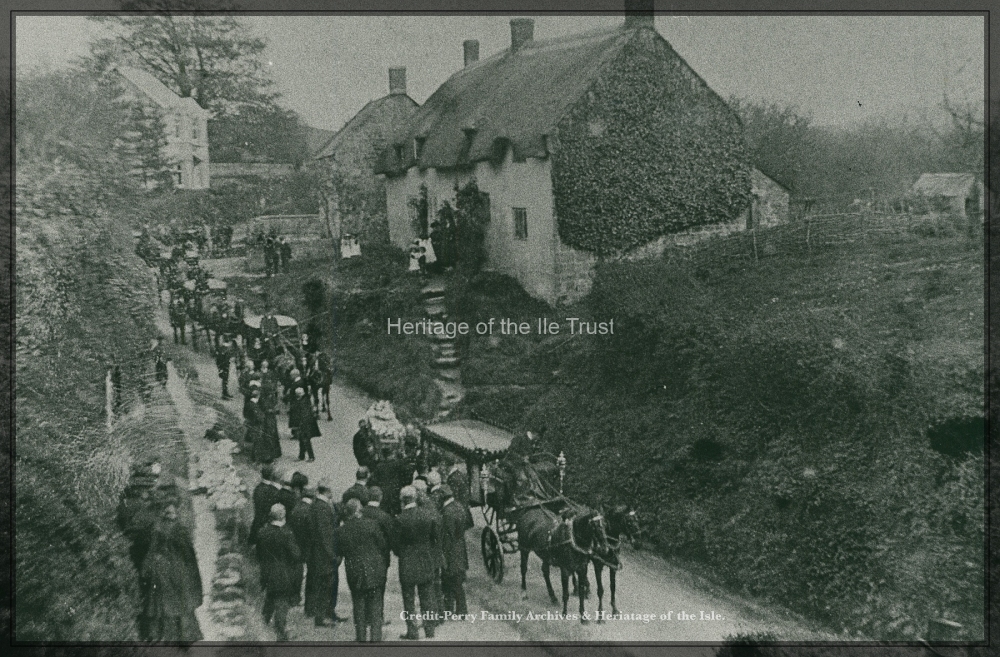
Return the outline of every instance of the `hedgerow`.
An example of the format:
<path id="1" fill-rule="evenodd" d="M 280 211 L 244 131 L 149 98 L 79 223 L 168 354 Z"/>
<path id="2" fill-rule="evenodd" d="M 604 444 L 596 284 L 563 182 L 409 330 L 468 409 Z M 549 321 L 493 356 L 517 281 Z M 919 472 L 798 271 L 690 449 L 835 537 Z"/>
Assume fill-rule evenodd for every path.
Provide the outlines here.
<path id="1" fill-rule="evenodd" d="M 963 236 L 916 236 L 902 225 L 894 232 L 872 232 L 859 242 L 849 226 L 839 227 L 846 238 L 815 249 L 753 261 L 731 257 L 722 238 L 651 262 L 624 262 L 601 265 L 588 304 L 591 317 L 616 319 L 616 334 L 570 341 L 559 353 L 559 387 L 530 391 L 482 389 L 466 398 L 466 407 L 477 415 L 540 434 L 544 449 L 568 456 L 567 494 L 586 503 L 611 502 L 635 505 L 659 550 L 737 591 L 798 609 L 836 630 L 882 639 L 911 639 L 925 632 L 927 619 L 944 615 L 962 623 L 969 638 L 983 636 L 983 452 L 975 450 L 947 454 L 934 451 L 927 430 L 942 419 L 981 416 L 983 396 L 982 261 Z M 527 355 L 518 362 L 526 370 L 536 361 Z"/>

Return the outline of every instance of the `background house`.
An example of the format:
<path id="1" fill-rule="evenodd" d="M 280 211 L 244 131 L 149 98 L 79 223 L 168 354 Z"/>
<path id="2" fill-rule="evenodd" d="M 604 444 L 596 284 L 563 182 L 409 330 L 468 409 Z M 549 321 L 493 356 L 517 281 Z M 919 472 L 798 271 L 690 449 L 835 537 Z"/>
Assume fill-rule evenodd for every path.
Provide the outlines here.
<path id="1" fill-rule="evenodd" d="M 912 194 L 927 200 L 932 208 L 963 217 L 976 217 L 983 209 L 983 183 L 973 173 L 926 173 L 921 175 L 911 189 Z"/>
<path id="2" fill-rule="evenodd" d="M 388 242 L 389 236 L 386 209 L 385 183 L 374 172 L 378 154 L 387 147 L 394 133 L 410 119 L 419 106 L 406 92 L 406 67 L 389 68 L 389 94 L 368 103 L 353 117 L 316 153 L 313 165 L 320 178 L 320 212 L 327 222 L 337 245 L 342 234 L 355 234 L 363 243 Z"/>
<path id="3" fill-rule="evenodd" d="M 487 267 L 515 277 L 530 294 L 552 303 L 571 301 L 588 293 L 598 257 L 624 255 L 667 235 L 711 224 L 740 222 L 751 202 L 751 173 L 745 162 L 741 125 L 736 116 L 654 29 L 652 11 L 628 14 L 623 27 L 537 42 L 533 38 L 534 23 L 529 19 L 512 19 L 510 49 L 479 62 L 477 42 L 464 43 L 465 65 L 430 97 L 384 153 L 377 170 L 386 175 L 387 207 L 391 241 L 403 248 L 414 238 L 414 202 L 426 186 L 431 219 L 443 200 L 453 198 L 455 186 L 475 177 L 480 190 L 489 195 L 490 223 L 486 240 Z M 759 213 L 770 212 L 774 204 L 760 207 Z"/>
<path id="4" fill-rule="evenodd" d="M 208 134 L 207 122 L 211 112 L 200 107 L 193 98 L 178 96 L 152 75 L 144 70 L 125 66 L 115 66 L 110 70 L 124 81 L 125 98 L 154 104 L 161 113 L 166 129 L 166 142 L 163 155 L 171 164 L 175 187 L 185 189 L 207 189 L 210 185 Z"/>

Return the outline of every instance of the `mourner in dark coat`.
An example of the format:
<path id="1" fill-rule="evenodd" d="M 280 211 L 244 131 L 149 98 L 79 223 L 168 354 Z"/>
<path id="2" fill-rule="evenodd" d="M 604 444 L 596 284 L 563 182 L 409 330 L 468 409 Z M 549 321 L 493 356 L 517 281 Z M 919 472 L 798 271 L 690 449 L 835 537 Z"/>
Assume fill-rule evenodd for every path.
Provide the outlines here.
<path id="1" fill-rule="evenodd" d="M 168 505 L 153 530 L 149 548 L 144 559 L 140 575 L 143 606 L 143 618 L 140 624 L 146 634 L 144 640 L 156 642 L 194 642 L 203 638 L 194 612 L 202 603 L 202 583 L 192 539 L 187 529 L 177 521 L 176 507 Z"/>
<path id="2" fill-rule="evenodd" d="M 374 463 L 374 447 L 370 429 L 370 423 L 365 419 L 359 420 L 359 428 L 353 437 L 353 452 L 359 466 L 372 467 Z"/>
<path id="3" fill-rule="evenodd" d="M 400 490 L 411 483 L 414 469 L 411 463 L 404 459 L 384 453 L 382 459 L 375 465 L 371 483 L 380 487 L 383 491 L 383 501 L 386 511 L 394 516 L 400 512 L 399 497 Z"/>
<path id="4" fill-rule="evenodd" d="M 327 619 L 344 620 L 335 614 L 339 581 L 339 556 L 336 551 L 338 517 L 331 499 L 330 481 L 322 480 L 317 487 L 317 494 L 310 508 L 309 538 L 311 542 L 307 559 L 307 566 L 304 615 L 314 618 L 316 626 L 325 626 Z"/>
<path id="5" fill-rule="evenodd" d="M 288 271 L 288 266 L 292 256 L 292 251 L 290 243 L 287 242 L 285 237 L 281 236 L 278 246 L 278 252 L 280 259 L 282 269 L 286 274 Z"/>
<path id="6" fill-rule="evenodd" d="M 260 365 L 260 373 L 262 401 L 265 407 L 271 410 L 277 411 L 279 399 L 279 385 L 277 373 L 271 368 L 271 364 L 269 360 L 263 359 Z"/>
<path id="7" fill-rule="evenodd" d="M 443 528 L 440 516 L 444 500 L 440 473 L 435 470 L 429 470 L 425 476 L 427 489 L 426 494 L 426 503 L 438 516 L 439 527 Z M 443 577 L 444 557 L 442 552 L 434 582 L 435 609 L 442 615 L 444 608 Z M 422 487 L 417 485 L 418 495 Z"/>
<path id="8" fill-rule="evenodd" d="M 270 522 L 260 529 L 257 541 L 257 552 L 260 565 L 261 583 L 265 593 L 263 612 L 265 622 L 270 622 L 273 615 L 277 641 L 287 641 L 286 622 L 288 609 L 297 594 L 294 587 L 303 557 L 292 532 L 285 524 L 286 513 L 283 504 L 274 504 L 270 511 Z"/>
<path id="9" fill-rule="evenodd" d="M 397 519 L 396 544 L 394 548 L 399 560 L 399 577 L 406 616 L 407 632 L 399 638 L 410 640 L 419 639 L 418 627 L 414 619 L 416 614 L 415 593 L 419 595 L 421 614 L 433 611 L 436 605 L 433 600 L 433 581 L 439 562 L 439 549 L 440 531 L 436 514 L 428 508 L 418 506 L 416 490 L 411 486 L 406 486 L 400 491 L 401 512 Z M 424 630 L 427 638 L 433 638 L 436 622 L 424 622 Z"/>
<path id="10" fill-rule="evenodd" d="M 299 460 L 316 461 L 312 446 L 312 438 L 321 436 L 317 421 L 313 411 L 311 403 L 303 388 L 299 387 L 295 391 L 295 397 L 289 408 L 289 425 L 292 430 L 293 436 L 299 441 Z"/>
<path id="11" fill-rule="evenodd" d="M 279 502 L 285 506 L 286 512 L 286 516 L 292 513 L 299 500 L 299 496 L 295 492 L 291 486 L 291 477 L 283 470 L 275 469 L 276 476 L 275 479 L 280 482 L 281 486 L 278 496 Z"/>
<path id="12" fill-rule="evenodd" d="M 343 506 L 351 499 L 358 499 L 362 505 L 367 504 L 369 498 L 368 483 L 370 476 L 369 468 L 361 466 L 356 472 L 356 482 L 343 493 L 341 502 Z"/>
<path id="13" fill-rule="evenodd" d="M 215 360 L 220 380 L 221 380 L 222 394 L 222 399 L 230 399 L 233 397 L 229 394 L 228 385 L 233 354 L 232 343 L 226 339 L 220 344 L 215 353 Z"/>
<path id="14" fill-rule="evenodd" d="M 387 545 L 385 537 L 377 522 L 362 514 L 362 503 L 356 498 L 351 498 L 345 506 L 348 518 L 338 531 L 338 548 L 344 559 L 347 582 L 351 592 L 353 605 L 353 615 L 357 641 L 382 641 L 384 593 L 387 573 L 387 565 L 383 557 Z"/>
<path id="15" fill-rule="evenodd" d="M 270 343 L 273 348 L 277 336 L 280 330 L 278 322 L 273 313 L 273 309 L 268 309 L 260 321 L 260 329 L 263 340 Z"/>
<path id="16" fill-rule="evenodd" d="M 383 554 L 387 569 L 390 563 L 391 547 L 395 542 L 395 538 L 396 524 L 394 518 L 381 508 L 380 509 L 383 495 L 381 488 L 373 486 L 368 489 L 369 499 L 367 503 L 362 509 L 362 515 L 373 520 L 378 524 L 386 540 L 386 547 Z"/>
<path id="17" fill-rule="evenodd" d="M 273 505 L 280 502 L 279 496 L 280 484 L 274 484 L 274 468 L 266 464 L 261 470 L 262 481 L 254 488 L 252 496 L 254 515 L 249 534 L 249 540 L 252 545 L 255 541 L 257 533 L 261 527 L 269 521 L 270 511 Z"/>
<path id="18" fill-rule="evenodd" d="M 169 310 L 169 317 L 173 332 L 174 343 L 186 344 L 186 323 L 187 321 L 185 305 L 181 299 L 175 298 L 171 304 Z"/>
<path id="19" fill-rule="evenodd" d="M 161 385 L 166 386 L 168 378 L 168 370 L 166 361 L 162 353 L 158 352 L 155 357 L 155 362 L 154 366 L 156 379 Z"/>
<path id="20" fill-rule="evenodd" d="M 464 464 L 452 463 L 446 477 L 446 482 L 451 489 L 455 497 L 456 502 L 462 505 L 465 510 L 469 523 L 473 523 L 473 519 L 470 507 L 470 484 Z"/>
<path id="21" fill-rule="evenodd" d="M 296 593 L 293 597 L 292 606 L 298 606 L 302 601 L 302 587 L 305 571 L 305 560 L 308 556 L 311 543 L 310 526 L 311 506 L 314 500 L 314 489 L 306 488 L 298 502 L 287 518 L 288 525 L 296 539 L 297 543 L 303 556 L 303 561 L 296 574 L 297 582 L 294 588 Z"/>
<path id="22" fill-rule="evenodd" d="M 270 463 L 281 456 L 281 449 L 277 434 L 276 419 L 273 412 L 266 408 L 261 400 L 261 394 L 254 390 L 251 394 L 251 402 L 248 408 L 247 431 L 246 440 L 251 441 L 253 460 L 258 463 Z"/>
<path id="23" fill-rule="evenodd" d="M 464 507 L 457 501 L 448 485 L 442 485 L 444 500 L 442 514 L 442 550 L 444 558 L 443 576 L 442 580 L 444 610 L 464 615 L 468 613 L 464 584 L 468 567 L 468 559 L 465 532 L 474 526 Z"/>

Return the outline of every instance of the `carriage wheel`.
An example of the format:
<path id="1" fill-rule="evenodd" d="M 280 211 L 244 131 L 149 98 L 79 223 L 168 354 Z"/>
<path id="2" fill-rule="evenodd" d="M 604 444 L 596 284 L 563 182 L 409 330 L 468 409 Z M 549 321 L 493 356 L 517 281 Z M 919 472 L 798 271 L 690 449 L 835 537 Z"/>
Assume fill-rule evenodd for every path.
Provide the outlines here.
<path id="1" fill-rule="evenodd" d="M 498 584 L 502 582 L 504 574 L 504 567 L 503 550 L 499 537 L 496 532 L 492 527 L 485 527 L 482 532 L 481 542 L 483 561 L 487 572 L 493 581 Z"/>

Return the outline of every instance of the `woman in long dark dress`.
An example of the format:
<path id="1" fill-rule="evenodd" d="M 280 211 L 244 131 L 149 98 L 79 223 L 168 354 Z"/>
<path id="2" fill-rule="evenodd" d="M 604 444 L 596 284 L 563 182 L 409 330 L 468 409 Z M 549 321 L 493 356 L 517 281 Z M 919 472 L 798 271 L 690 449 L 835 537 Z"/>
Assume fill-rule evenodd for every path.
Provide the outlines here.
<path id="1" fill-rule="evenodd" d="M 265 404 L 258 389 L 254 388 L 251 394 L 251 401 L 247 423 L 247 440 L 252 442 L 253 461 L 260 463 L 270 463 L 281 456 L 281 449 L 279 441 L 276 417 L 273 410 Z"/>
<path id="2" fill-rule="evenodd" d="M 202 583 L 192 539 L 190 533 L 177 519 L 177 508 L 171 503 L 165 508 L 161 518 L 154 527 L 149 547 L 141 569 L 143 612 L 142 626 L 146 635 L 144 640 L 156 642 L 193 642 L 203 639 L 194 610 L 201 606 L 203 599 Z"/>

